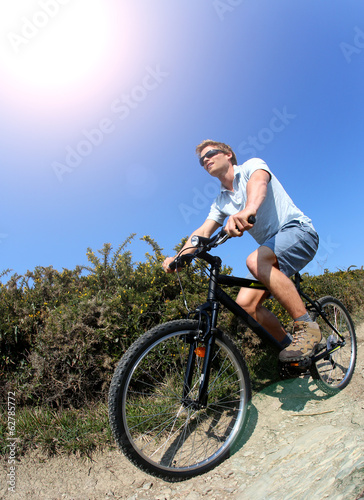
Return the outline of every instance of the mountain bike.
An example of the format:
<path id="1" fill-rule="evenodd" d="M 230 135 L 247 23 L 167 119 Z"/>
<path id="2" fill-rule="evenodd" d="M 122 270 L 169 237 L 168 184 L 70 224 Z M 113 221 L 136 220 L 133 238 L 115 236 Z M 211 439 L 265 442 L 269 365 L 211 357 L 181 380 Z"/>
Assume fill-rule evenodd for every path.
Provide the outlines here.
<path id="1" fill-rule="evenodd" d="M 144 471 L 169 481 L 178 481 L 207 472 L 227 458 L 239 447 L 245 427 L 251 394 L 251 384 L 248 370 L 242 354 L 231 337 L 217 327 L 220 304 L 224 306 L 245 323 L 263 342 L 279 352 L 291 343 L 289 336 L 279 343 L 220 287 L 251 287 L 266 290 L 263 284 L 255 280 L 221 274 L 222 260 L 210 254 L 210 250 L 225 242 L 229 236 L 222 230 L 212 238 L 193 237 L 194 253 L 178 255 L 172 266 L 177 269 L 197 258 L 206 263 L 209 273 L 207 301 L 195 309 L 186 319 L 171 321 L 157 326 L 145 333 L 128 349 L 116 368 L 109 391 L 109 421 L 117 444 L 130 461 Z M 304 300 L 312 319 L 319 323 L 323 338 L 311 357 L 298 362 L 280 363 L 280 374 L 283 379 L 310 374 L 321 390 L 329 394 L 342 390 L 350 382 L 355 368 L 357 343 L 353 321 L 344 305 L 338 299 L 327 296 L 314 301 L 300 289 L 301 277 L 298 272 L 294 278 L 297 289 Z"/>

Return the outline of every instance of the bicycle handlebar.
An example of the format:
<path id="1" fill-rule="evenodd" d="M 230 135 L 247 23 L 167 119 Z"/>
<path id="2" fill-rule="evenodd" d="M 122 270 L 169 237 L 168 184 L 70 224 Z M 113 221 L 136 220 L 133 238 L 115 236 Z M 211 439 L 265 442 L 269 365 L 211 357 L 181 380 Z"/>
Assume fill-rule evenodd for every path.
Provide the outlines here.
<path id="1" fill-rule="evenodd" d="M 196 258 L 200 253 L 208 251 L 226 242 L 230 237 L 226 232 L 223 227 L 218 233 L 210 238 L 203 237 L 195 235 L 191 237 L 191 242 L 194 248 L 197 248 L 193 254 L 186 254 L 178 256 L 176 258 L 169 266 L 171 270 L 175 270 L 177 267 L 181 267 L 186 264 L 190 264 L 194 258 Z M 248 222 L 251 224 L 255 224 L 256 220 L 255 216 L 252 215 L 248 217 Z"/>

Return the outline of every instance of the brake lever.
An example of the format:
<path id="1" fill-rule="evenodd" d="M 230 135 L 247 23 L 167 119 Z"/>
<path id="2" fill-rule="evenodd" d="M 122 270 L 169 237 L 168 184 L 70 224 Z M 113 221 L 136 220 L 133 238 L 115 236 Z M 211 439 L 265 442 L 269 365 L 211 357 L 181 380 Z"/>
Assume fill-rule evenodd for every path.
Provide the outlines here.
<path id="1" fill-rule="evenodd" d="M 230 237 L 226 232 L 224 228 L 222 228 L 218 236 L 219 236 L 213 246 L 217 246 L 226 242 Z M 248 222 L 251 224 L 255 224 L 256 222 L 256 218 L 254 215 L 250 215 L 248 218 Z"/>
<path id="2" fill-rule="evenodd" d="M 215 243 L 214 246 L 217 246 L 226 242 L 230 237 L 225 231 L 226 230 L 222 229 L 219 234 L 219 237 Z"/>

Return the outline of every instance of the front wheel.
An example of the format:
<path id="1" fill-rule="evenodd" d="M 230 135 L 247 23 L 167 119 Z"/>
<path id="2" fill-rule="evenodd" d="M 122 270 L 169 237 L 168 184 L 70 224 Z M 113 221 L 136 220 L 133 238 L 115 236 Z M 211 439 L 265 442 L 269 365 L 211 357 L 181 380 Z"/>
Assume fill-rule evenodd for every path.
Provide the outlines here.
<path id="1" fill-rule="evenodd" d="M 157 326 L 140 337 L 123 356 L 114 374 L 109 393 L 109 418 L 114 437 L 124 454 L 136 465 L 144 471 L 171 481 L 181 480 L 208 471 L 230 455 L 232 448 L 238 441 L 244 427 L 248 403 L 251 397 L 250 380 L 244 360 L 235 345 L 224 333 L 217 331 L 210 372 L 207 405 L 196 405 L 204 358 L 204 346 L 202 341 L 195 342 L 198 335 L 198 322 L 194 320 L 178 320 Z M 189 390 L 186 395 L 185 375 L 188 358 L 192 364 L 192 378 L 188 383 Z M 192 344 L 194 355 L 189 355 Z"/>
<path id="2" fill-rule="evenodd" d="M 355 368 L 356 361 L 357 347 L 356 336 L 353 322 L 346 308 L 338 299 L 328 296 L 318 300 L 324 313 L 331 324 L 341 335 L 343 339 L 336 333 L 334 329 L 327 324 L 320 315 L 316 319 L 321 329 L 322 339 L 320 346 L 322 350 L 329 350 L 338 346 L 332 353 L 317 361 L 311 366 L 311 375 L 315 380 L 319 388 L 328 394 L 333 394 L 341 390 L 347 386 L 351 379 Z"/>

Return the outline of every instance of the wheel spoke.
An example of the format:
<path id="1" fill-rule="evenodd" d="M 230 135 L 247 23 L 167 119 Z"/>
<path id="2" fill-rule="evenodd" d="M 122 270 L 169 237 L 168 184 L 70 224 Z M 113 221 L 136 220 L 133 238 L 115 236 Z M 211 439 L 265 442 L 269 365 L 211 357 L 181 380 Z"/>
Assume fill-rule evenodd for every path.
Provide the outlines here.
<path id="1" fill-rule="evenodd" d="M 339 348 L 331 352 L 328 358 L 324 358 L 316 362 L 312 370 L 313 375 L 321 389 L 328 393 L 332 393 L 345 387 L 349 382 L 351 378 L 355 367 L 356 357 L 356 339 L 354 327 L 351 318 L 343 305 L 338 300 L 331 297 L 326 297 L 320 300 L 322 308 L 327 318 L 334 328 L 332 328 L 320 317 L 317 318 L 323 336 L 323 340 L 326 344 L 325 348 L 329 350 L 338 345 Z M 338 331 L 344 339 L 346 344 L 341 343 L 342 339 L 337 333 Z"/>
<path id="2" fill-rule="evenodd" d="M 119 444 L 126 453 L 133 456 L 136 463 L 141 459 L 152 472 L 163 471 L 195 473 L 222 459 L 237 436 L 244 422 L 250 391 L 249 379 L 244 362 L 236 348 L 225 336 L 219 334 L 216 339 L 216 345 L 211 362 L 210 381 L 208 389 L 208 402 L 206 408 L 197 404 L 204 358 L 197 355 L 194 358 L 192 377 L 188 394 L 184 397 L 185 372 L 191 344 L 187 340 L 196 336 L 196 331 L 179 328 L 171 333 L 162 335 L 154 340 L 145 334 L 150 346 L 144 347 L 141 340 L 140 355 L 124 370 L 119 367 L 121 381 L 114 375 L 119 396 L 111 398 L 110 413 L 117 413 L 113 429 L 115 436 L 120 435 Z M 195 321 L 171 322 L 177 324 L 198 325 Z M 118 417 L 121 410 L 122 419 Z"/>

